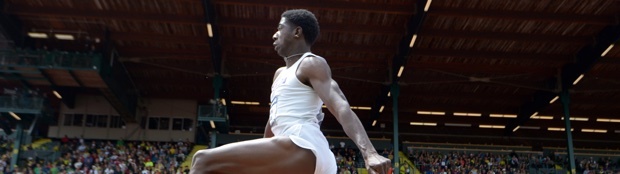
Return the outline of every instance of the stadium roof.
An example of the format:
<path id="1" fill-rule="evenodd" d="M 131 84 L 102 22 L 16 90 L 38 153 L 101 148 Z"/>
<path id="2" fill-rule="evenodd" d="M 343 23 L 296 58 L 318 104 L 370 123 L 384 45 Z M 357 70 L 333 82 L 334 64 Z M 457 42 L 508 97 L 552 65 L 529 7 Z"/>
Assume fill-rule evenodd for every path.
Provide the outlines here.
<path id="1" fill-rule="evenodd" d="M 58 1 L 38 0 L 4 0 L 3 15 L 12 18 L 19 31 L 8 34 L 21 39 L 22 46 L 67 51 L 88 51 L 102 47 L 104 42 L 113 44 L 142 97 L 193 99 L 206 102 L 214 97 L 213 76 L 220 73 L 224 79 L 222 96 L 228 101 L 231 129 L 262 131 L 268 116 L 270 88 L 274 71 L 285 64 L 273 50 L 271 37 L 282 12 L 288 9 L 303 8 L 315 12 L 321 27 L 321 35 L 313 48 L 314 52 L 326 58 L 331 66 L 333 75 L 372 137 L 391 136 L 382 134 L 392 130 L 392 98 L 388 96 L 391 83 L 399 83 L 401 91 L 399 97 L 399 124 L 405 140 L 424 139 L 443 142 L 432 134 L 531 137 L 547 136 L 561 139 L 566 134 L 547 129 L 564 128 L 562 101 L 553 99 L 564 89 L 570 92 L 570 115 L 579 119 L 573 121 L 575 139 L 620 140 L 620 46 L 610 48 L 620 37 L 620 0 L 540 0 L 534 1 L 458 0 L 336 0 L 295 1 L 273 0 L 69 0 Z M 73 35 L 75 40 L 35 39 L 27 37 L 28 32 L 61 33 Z M 343 135 L 340 127 L 333 117 L 328 116 L 322 127 L 329 135 Z M 259 105 L 231 104 L 232 101 L 258 102 Z M 0 83 L 10 84 L 15 83 L 3 79 Z M 607 133 L 589 133 L 605 129 Z"/>

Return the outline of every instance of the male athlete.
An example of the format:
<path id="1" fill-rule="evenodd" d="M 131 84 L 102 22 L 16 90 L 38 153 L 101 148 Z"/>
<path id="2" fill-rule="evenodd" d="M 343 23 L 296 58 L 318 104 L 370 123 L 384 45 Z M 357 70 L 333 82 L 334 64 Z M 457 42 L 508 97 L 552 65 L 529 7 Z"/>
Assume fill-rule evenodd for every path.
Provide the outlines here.
<path id="1" fill-rule="evenodd" d="M 360 150 L 365 160 L 367 168 L 371 174 L 379 173 L 383 174 L 388 173 L 391 164 L 389 160 L 378 154 L 367 136 L 363 126 L 355 113 L 351 110 L 348 102 L 337 84 L 331 77 L 331 71 L 325 59 L 311 53 L 311 48 L 319 33 L 319 27 L 318 22 L 314 14 L 306 10 L 290 10 L 283 13 L 276 32 L 273 36 L 275 51 L 284 59 L 286 66 L 276 70 L 272 87 L 270 116 L 265 129 L 264 138 L 229 144 L 217 148 L 198 151 L 193 158 L 191 174 L 213 173 L 300 174 L 334 174 L 338 172 L 334 155 L 330 150 L 326 139 L 320 130 L 320 122 L 324 119 L 321 107 L 323 102 L 342 126 L 345 132 L 355 143 Z"/>

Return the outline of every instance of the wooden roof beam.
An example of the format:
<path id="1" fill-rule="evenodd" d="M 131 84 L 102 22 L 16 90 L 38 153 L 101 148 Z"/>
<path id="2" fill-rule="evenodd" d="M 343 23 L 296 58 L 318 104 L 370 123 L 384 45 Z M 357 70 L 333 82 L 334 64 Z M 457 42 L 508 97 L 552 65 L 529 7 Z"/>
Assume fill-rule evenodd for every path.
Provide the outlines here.
<path id="1" fill-rule="evenodd" d="M 6 13 L 23 16 L 34 16 L 46 18 L 54 17 L 63 18 L 83 18 L 96 19 L 119 20 L 141 21 L 150 22 L 160 22 L 186 24 L 197 24 L 204 25 L 204 20 L 203 16 L 178 15 L 176 14 L 148 13 L 140 13 L 124 11 L 100 10 L 94 10 L 70 8 L 44 7 L 33 7 L 13 5 L 6 9 Z"/>
<path id="2" fill-rule="evenodd" d="M 378 13 L 395 14 L 410 15 L 414 13 L 415 3 L 411 3 L 411 5 L 392 4 L 382 3 L 364 3 L 356 2 L 338 1 L 324 0 L 302 1 L 276 0 L 216 0 L 214 4 L 244 5 L 268 6 L 271 7 L 285 7 L 289 8 L 291 7 L 315 9 L 338 10 L 356 11 L 365 12 Z"/>
<path id="3" fill-rule="evenodd" d="M 117 47 L 118 51 L 121 57 L 154 57 L 177 56 L 203 56 L 206 58 L 210 57 L 210 51 L 207 49 L 183 49 L 163 48 L 159 48 L 137 47 Z"/>
<path id="4" fill-rule="evenodd" d="M 178 43 L 191 44 L 195 44 L 206 45 L 208 44 L 207 40 L 208 36 L 194 36 L 184 35 L 162 34 L 153 33 L 131 32 L 111 32 L 109 37 L 113 40 L 132 41 L 156 42 Z"/>
<path id="5" fill-rule="evenodd" d="M 577 23 L 599 25 L 606 25 L 613 24 L 615 20 L 613 16 L 593 15 L 571 14 L 562 14 L 543 12 L 539 12 L 525 11 L 521 12 L 515 11 L 495 10 L 473 9 L 468 9 L 460 8 L 458 9 L 446 7 L 433 7 L 427 12 L 431 16 L 446 16 L 450 17 L 473 18 L 481 18 L 509 20 L 529 21 L 552 22 Z"/>
<path id="6" fill-rule="evenodd" d="M 410 59 L 407 63 L 407 67 L 411 67 L 415 70 L 421 70 L 419 71 L 430 70 L 445 70 L 450 72 L 469 73 L 482 73 L 505 74 L 527 74 L 536 75 L 551 76 L 557 74 L 557 70 L 554 69 L 557 67 L 550 67 L 546 64 L 541 66 L 521 65 L 511 65 L 493 64 L 495 65 L 487 64 L 466 63 L 458 62 L 443 62 L 423 61 Z"/>
<path id="7" fill-rule="evenodd" d="M 460 31 L 456 30 L 436 29 L 429 28 L 421 30 L 419 37 L 431 37 L 446 38 L 469 39 L 496 40 L 516 41 L 525 42 L 550 42 L 557 43 L 578 44 L 582 44 L 595 41 L 593 37 L 585 36 L 566 36 L 556 35 L 542 34 L 520 33 L 505 32 L 475 31 Z"/>
<path id="8" fill-rule="evenodd" d="M 327 23 L 320 23 L 320 28 L 321 32 L 339 32 L 354 33 L 377 34 L 396 34 L 401 35 L 405 33 L 406 29 L 405 27 L 397 25 L 393 25 L 383 26 L 379 25 L 359 24 L 349 24 Z M 275 32 L 277 28 L 277 23 L 279 19 L 266 19 L 262 18 L 258 19 L 244 19 L 240 18 L 220 17 L 218 20 L 220 26 L 238 27 L 245 28 L 256 28 L 273 30 Z"/>
<path id="9" fill-rule="evenodd" d="M 386 45 L 372 45 L 350 44 L 337 44 L 329 42 L 322 42 L 314 45 L 312 50 L 336 50 L 340 51 L 365 52 L 388 53 L 392 53 L 396 51 L 396 46 Z M 237 46 L 250 47 L 265 48 L 269 48 L 273 49 L 273 40 L 269 39 L 222 39 L 222 45 L 227 46 Z"/>
<path id="10" fill-rule="evenodd" d="M 565 54 L 558 54 L 536 53 L 519 53 L 511 52 L 489 51 L 460 50 L 446 49 L 415 48 L 411 53 L 412 56 L 423 56 L 446 57 L 466 58 L 479 59 L 493 59 L 520 60 L 543 61 L 557 61 L 566 62 L 570 61 L 573 57 L 573 55 Z"/>

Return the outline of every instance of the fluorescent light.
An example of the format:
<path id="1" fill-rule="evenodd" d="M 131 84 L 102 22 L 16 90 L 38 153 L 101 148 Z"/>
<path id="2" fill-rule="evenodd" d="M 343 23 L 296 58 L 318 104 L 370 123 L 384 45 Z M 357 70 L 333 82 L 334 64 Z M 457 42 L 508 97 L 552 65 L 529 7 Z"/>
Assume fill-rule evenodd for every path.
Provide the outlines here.
<path id="1" fill-rule="evenodd" d="M 48 37 L 49 36 L 45 33 L 32 32 L 28 32 L 28 36 L 32 38 L 47 39 Z"/>
<path id="2" fill-rule="evenodd" d="M 533 113 L 530 117 L 531 118 L 537 115 L 539 113 L 537 112 Z"/>
<path id="3" fill-rule="evenodd" d="M 516 132 L 520 127 L 520 126 L 518 126 L 516 127 L 511 131 Z"/>
<path id="4" fill-rule="evenodd" d="M 428 111 L 417 111 L 417 114 L 424 115 L 445 115 L 445 112 Z"/>
<path id="5" fill-rule="evenodd" d="M 620 133 L 620 130 L 615 130 L 614 133 Z"/>
<path id="6" fill-rule="evenodd" d="M 377 120 L 375 120 L 372 122 L 372 126 L 375 126 L 377 122 Z"/>
<path id="7" fill-rule="evenodd" d="M 540 129 L 540 127 L 534 126 L 520 126 L 520 129 L 527 129 L 536 130 Z"/>
<path id="8" fill-rule="evenodd" d="M 213 33 L 212 26 L 210 23 L 207 23 L 206 25 L 208 33 L 208 35 L 211 39 L 213 37 Z"/>
<path id="9" fill-rule="evenodd" d="M 584 132 L 597 133 L 607 133 L 607 130 L 599 129 L 585 129 L 585 128 L 580 131 Z"/>
<path id="10" fill-rule="evenodd" d="M 517 116 L 518 115 L 510 114 L 490 114 L 490 117 L 499 118 L 516 118 Z"/>
<path id="11" fill-rule="evenodd" d="M 596 121 L 599 122 L 613 122 L 620 123 L 620 119 L 616 119 L 604 118 L 597 118 Z"/>
<path id="12" fill-rule="evenodd" d="M 54 34 L 55 38 L 61 40 L 74 40 L 74 36 L 69 34 Z"/>
<path id="13" fill-rule="evenodd" d="M 59 99 L 62 99 L 62 97 L 57 91 L 53 90 L 53 94 Z"/>
<path id="14" fill-rule="evenodd" d="M 553 116 L 534 116 L 529 118 L 534 119 L 539 119 L 548 120 L 552 120 L 553 118 Z"/>
<path id="15" fill-rule="evenodd" d="M 400 77 L 401 76 L 403 71 L 404 71 L 404 66 L 401 66 L 398 72 L 397 77 Z"/>
<path id="16" fill-rule="evenodd" d="M 590 119 L 586 117 L 570 117 L 570 120 L 575 121 L 587 121 Z M 561 120 L 564 120 L 564 117 L 562 117 Z"/>
<path id="17" fill-rule="evenodd" d="M 21 119 L 18 115 L 11 111 L 9 111 L 9 114 L 17 120 L 21 120 Z"/>
<path id="18" fill-rule="evenodd" d="M 351 109 L 364 110 L 371 110 L 371 107 L 356 106 L 350 106 Z"/>
<path id="19" fill-rule="evenodd" d="M 382 113 L 382 111 L 383 111 L 385 107 L 383 106 L 381 106 L 379 110 L 380 113 Z"/>
<path id="20" fill-rule="evenodd" d="M 487 128 L 502 129 L 506 127 L 502 125 L 501 125 L 479 125 L 479 128 Z"/>
<path id="21" fill-rule="evenodd" d="M 390 97 L 391 96 L 391 92 L 388 92 L 387 96 Z"/>
<path id="22" fill-rule="evenodd" d="M 471 124 L 467 124 L 455 123 L 446 123 L 443 125 L 447 126 L 458 127 L 471 127 Z"/>
<path id="23" fill-rule="evenodd" d="M 584 74 L 581 74 L 573 83 L 573 85 L 576 85 L 584 76 Z"/>
<path id="24" fill-rule="evenodd" d="M 551 131 L 564 131 L 565 129 L 566 128 L 561 128 L 549 127 L 548 130 Z"/>
<path id="25" fill-rule="evenodd" d="M 231 104 L 244 105 L 260 105 L 260 103 L 258 102 L 242 101 L 231 101 Z"/>
<path id="26" fill-rule="evenodd" d="M 558 98 L 559 100 L 559 96 L 555 96 L 549 103 L 550 104 L 554 103 Z"/>
<path id="27" fill-rule="evenodd" d="M 565 131 L 565 128 L 559 128 L 553 127 L 549 127 L 548 130 L 551 131 Z M 574 131 L 574 128 L 571 128 L 571 131 Z"/>
<path id="28" fill-rule="evenodd" d="M 225 107 L 226 105 L 226 101 L 223 97 L 221 100 L 221 102 Z"/>
<path id="29" fill-rule="evenodd" d="M 410 122 L 410 125 L 421 126 L 436 126 L 437 124 L 438 123 L 423 122 Z"/>
<path id="30" fill-rule="evenodd" d="M 479 113 L 462 113 L 456 112 L 452 114 L 455 116 L 468 116 L 479 117 L 482 115 Z"/>
<path id="31" fill-rule="evenodd" d="M 409 47 L 412 48 L 413 47 L 415 42 L 417 38 L 417 34 L 414 34 L 412 37 L 411 41 L 410 42 Z"/>
<path id="32" fill-rule="evenodd" d="M 614 44 L 611 44 L 601 55 L 601 57 L 604 57 L 614 46 Z"/>
<path id="33" fill-rule="evenodd" d="M 369 107 L 365 107 L 359 106 L 358 109 L 361 110 L 370 110 L 373 108 Z"/>
<path id="34" fill-rule="evenodd" d="M 427 0 L 427 4 L 426 2 L 424 9 L 424 12 L 427 12 L 431 4 L 432 0 Z"/>
<path id="35" fill-rule="evenodd" d="M 213 120 L 211 120 L 210 123 L 211 126 L 214 130 L 216 128 Z"/>
<path id="36" fill-rule="evenodd" d="M 322 105 L 322 108 L 327 108 L 327 106 L 326 105 Z"/>

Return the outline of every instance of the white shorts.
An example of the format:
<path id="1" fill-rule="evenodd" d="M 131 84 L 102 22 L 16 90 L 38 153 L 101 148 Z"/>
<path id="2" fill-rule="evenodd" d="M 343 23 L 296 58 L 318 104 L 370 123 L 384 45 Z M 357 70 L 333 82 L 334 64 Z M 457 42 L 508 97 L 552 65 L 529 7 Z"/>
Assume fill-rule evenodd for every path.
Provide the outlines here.
<path id="1" fill-rule="evenodd" d="M 287 122 L 276 120 L 271 126 L 274 136 L 280 136 L 289 137 L 293 142 L 293 143 L 302 148 L 311 150 L 314 154 L 316 158 L 315 174 L 337 174 L 337 169 L 336 160 L 333 152 L 329 149 L 329 145 L 325 137 L 321 131 L 319 125 L 315 122 L 307 121 L 291 122 Z"/>

